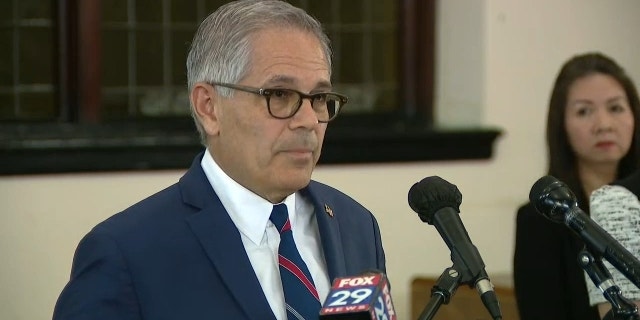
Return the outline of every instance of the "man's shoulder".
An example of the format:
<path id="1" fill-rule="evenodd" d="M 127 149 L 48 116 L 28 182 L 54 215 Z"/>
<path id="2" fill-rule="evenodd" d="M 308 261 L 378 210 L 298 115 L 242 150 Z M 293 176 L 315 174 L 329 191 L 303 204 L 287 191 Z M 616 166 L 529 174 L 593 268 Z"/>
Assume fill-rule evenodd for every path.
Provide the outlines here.
<path id="1" fill-rule="evenodd" d="M 351 219 L 359 219 L 363 218 L 367 220 L 374 219 L 370 210 L 365 207 L 352 197 L 341 191 L 333 187 L 317 181 L 312 180 L 305 190 L 315 202 L 329 207 L 332 211 L 347 212 L 350 214 L 345 215 Z"/>
<path id="2" fill-rule="evenodd" d="M 132 233 L 138 233 L 153 229 L 160 225 L 174 223 L 180 218 L 180 213 L 185 211 L 185 205 L 182 200 L 180 189 L 176 183 L 162 190 L 141 200 L 120 212 L 113 215 L 96 226 L 97 229 L 101 229 L 113 233 L 122 235 Z"/>
<path id="3" fill-rule="evenodd" d="M 351 204 L 361 206 L 357 201 L 350 196 L 343 192 L 333 187 L 318 181 L 311 180 L 307 188 L 306 189 L 313 195 L 322 197 L 323 199 L 337 201 L 341 203 Z"/>
<path id="4" fill-rule="evenodd" d="M 335 193 L 345 195 L 343 192 L 333 187 L 323 183 L 315 180 L 311 180 L 307 188 L 315 192 L 330 194 Z"/>

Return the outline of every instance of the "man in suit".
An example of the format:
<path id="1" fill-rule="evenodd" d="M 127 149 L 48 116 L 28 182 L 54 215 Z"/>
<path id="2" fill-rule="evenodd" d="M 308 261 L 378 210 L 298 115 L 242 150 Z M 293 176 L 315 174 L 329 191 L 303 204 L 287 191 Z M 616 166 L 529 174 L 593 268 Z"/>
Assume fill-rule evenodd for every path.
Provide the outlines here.
<path id="1" fill-rule="evenodd" d="M 336 117 L 347 98 L 331 91 L 331 55 L 328 39 L 318 22 L 303 11 L 283 1 L 242 0 L 223 5 L 202 22 L 194 37 L 187 61 L 188 82 L 192 114 L 206 150 L 196 157 L 192 165 L 179 182 L 100 223 L 82 239 L 75 254 L 70 280 L 59 297 L 53 316 L 55 320 L 88 319 L 190 319 L 292 319 L 298 312 L 292 308 L 283 270 L 280 244 L 285 242 L 285 236 L 278 233 L 290 227 L 303 273 L 309 275 L 306 288 L 315 294 L 315 303 L 306 319 L 317 318 L 317 311 L 327 296 L 333 279 L 374 269 L 385 271 L 385 261 L 378 224 L 370 212 L 348 196 L 326 185 L 311 180 L 311 174 L 319 158 L 327 123 Z M 289 222 L 279 231 L 270 220 L 276 207 L 283 208 Z"/>

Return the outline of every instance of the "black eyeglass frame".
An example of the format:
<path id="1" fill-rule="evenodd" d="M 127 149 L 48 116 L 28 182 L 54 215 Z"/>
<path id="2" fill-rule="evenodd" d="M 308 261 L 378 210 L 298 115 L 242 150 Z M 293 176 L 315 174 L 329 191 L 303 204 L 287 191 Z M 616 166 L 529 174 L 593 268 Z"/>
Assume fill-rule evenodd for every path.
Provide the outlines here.
<path id="1" fill-rule="evenodd" d="M 342 94 L 331 92 L 320 92 L 311 94 L 307 94 L 293 89 L 283 88 L 259 88 L 241 85 L 219 82 L 206 82 L 213 86 L 218 86 L 232 89 L 255 94 L 265 97 L 269 114 L 273 117 L 279 119 L 288 119 L 294 116 L 298 112 L 302 105 L 304 99 L 308 99 L 312 106 L 315 98 L 330 95 L 338 98 L 340 105 L 332 116 L 327 120 L 322 120 L 318 119 L 318 122 L 323 123 L 327 123 L 336 118 L 344 105 L 348 102 L 348 97 Z M 288 91 L 297 93 L 299 97 L 300 97 L 296 108 L 292 111 L 290 115 L 283 117 L 274 115 L 271 109 L 270 102 L 271 96 L 277 91 Z"/>

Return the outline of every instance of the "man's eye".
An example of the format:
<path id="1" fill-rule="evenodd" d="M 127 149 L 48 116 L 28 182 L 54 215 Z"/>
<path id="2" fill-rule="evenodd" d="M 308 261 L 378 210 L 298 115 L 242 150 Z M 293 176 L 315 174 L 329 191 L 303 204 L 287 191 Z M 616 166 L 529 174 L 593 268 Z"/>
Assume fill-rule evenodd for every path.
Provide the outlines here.
<path id="1" fill-rule="evenodd" d="M 287 98 L 292 94 L 290 91 L 286 90 L 273 90 L 273 94 L 272 95 L 273 97 L 286 99 Z"/>
<path id="2" fill-rule="evenodd" d="M 314 101 L 321 102 L 322 102 L 326 101 L 327 97 L 327 95 L 325 94 L 316 94 L 318 95 L 314 95 Z"/>

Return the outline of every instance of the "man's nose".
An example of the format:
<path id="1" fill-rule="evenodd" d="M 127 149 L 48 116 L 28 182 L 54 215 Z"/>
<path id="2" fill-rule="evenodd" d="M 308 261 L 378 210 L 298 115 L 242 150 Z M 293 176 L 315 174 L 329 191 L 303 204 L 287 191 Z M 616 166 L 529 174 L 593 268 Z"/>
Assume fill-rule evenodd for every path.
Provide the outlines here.
<path id="1" fill-rule="evenodd" d="M 301 102 L 301 106 L 293 117 L 294 121 L 295 121 L 301 126 L 311 127 L 319 123 L 318 116 L 313 108 L 312 103 L 312 98 L 303 98 Z"/>

